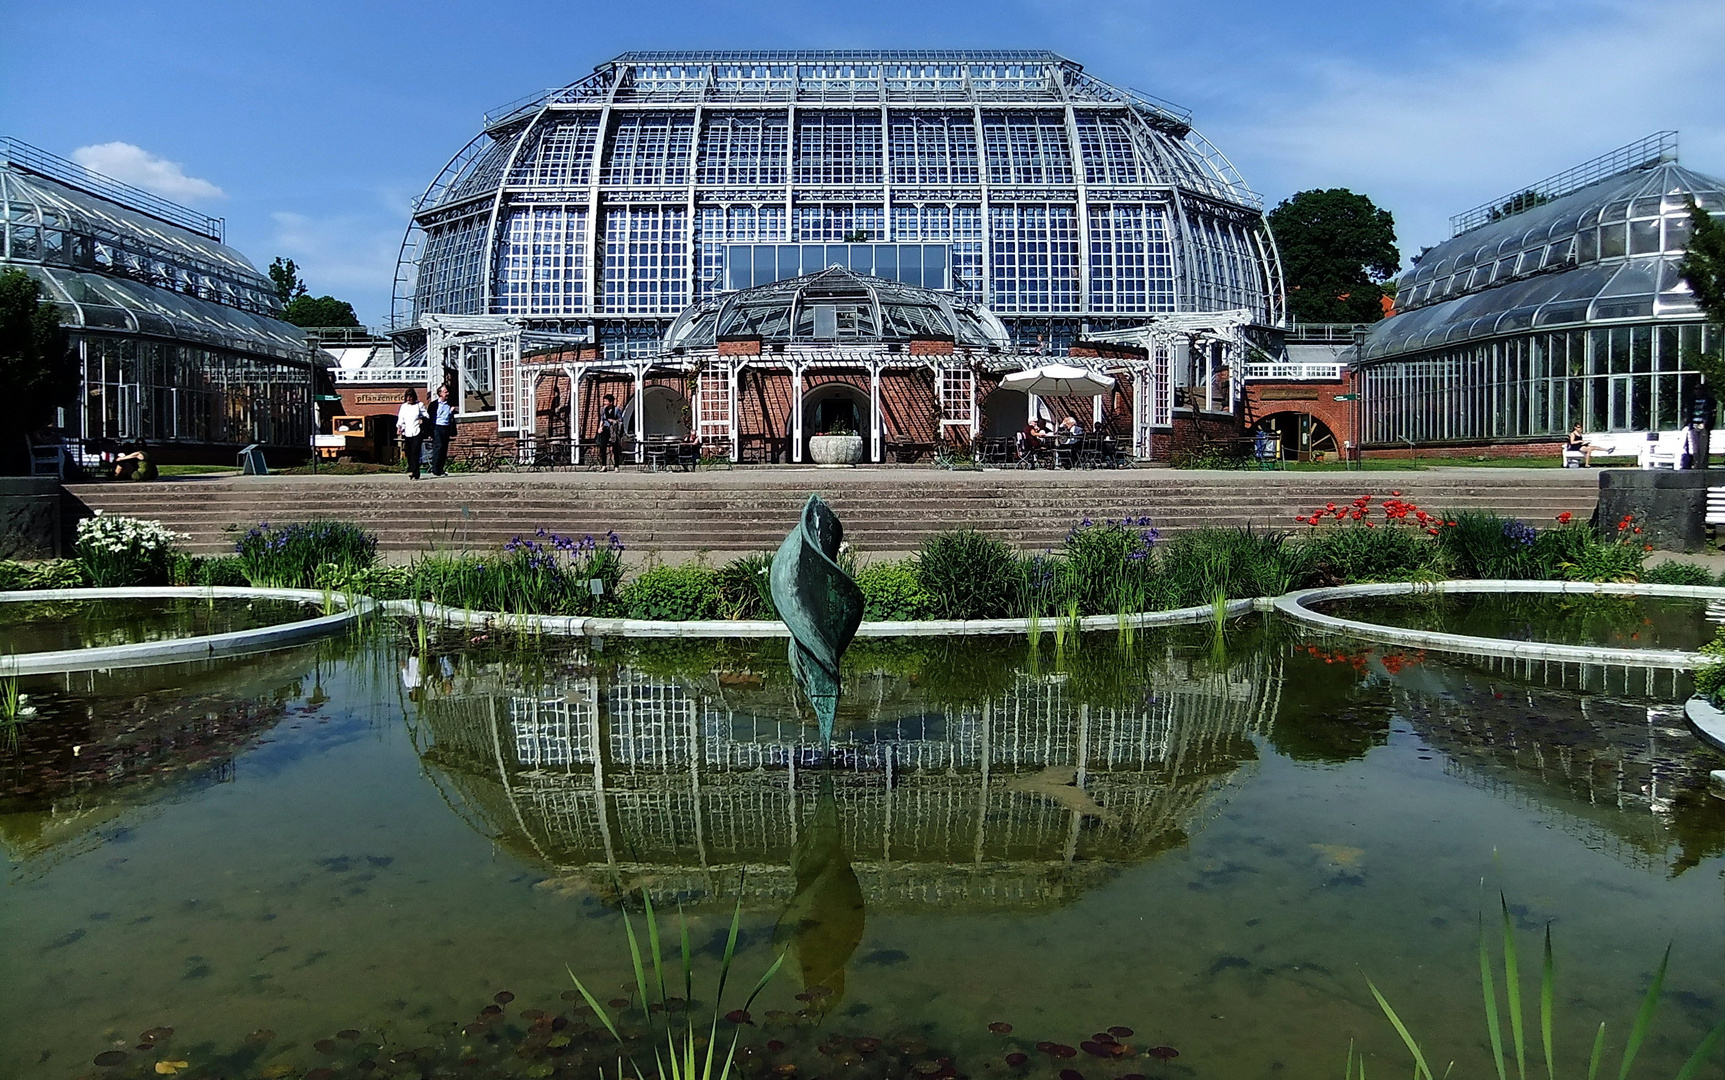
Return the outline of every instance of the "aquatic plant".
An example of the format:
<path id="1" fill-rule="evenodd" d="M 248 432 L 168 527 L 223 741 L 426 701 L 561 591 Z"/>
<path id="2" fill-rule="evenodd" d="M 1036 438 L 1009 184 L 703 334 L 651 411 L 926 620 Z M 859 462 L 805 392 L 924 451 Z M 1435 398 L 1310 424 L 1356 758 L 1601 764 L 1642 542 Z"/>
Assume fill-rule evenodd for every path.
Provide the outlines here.
<path id="1" fill-rule="evenodd" d="M 350 576 L 373 566 L 377 556 L 376 537 L 352 522 L 332 520 L 314 520 L 275 527 L 263 521 L 242 535 L 235 543 L 235 552 L 247 581 L 255 587 L 286 588 L 316 588 L 319 567 L 332 566 L 337 574 Z"/>
<path id="2" fill-rule="evenodd" d="M 1059 561 L 1055 564 L 1058 574 L 1056 587 L 1059 601 L 1075 600 L 1083 614 L 1091 615 L 1143 611 L 1153 594 L 1158 565 L 1154 555 L 1160 534 L 1147 515 L 1098 522 L 1087 517 L 1067 532 Z"/>
<path id="3" fill-rule="evenodd" d="M 93 585 L 97 587 L 116 587 L 163 584 L 168 581 L 168 557 L 176 543 L 188 537 L 166 528 L 158 521 L 98 513 L 79 522 L 76 529 L 75 550 Z"/>
<path id="4" fill-rule="evenodd" d="M 577 539 L 540 529 L 530 536 L 514 536 L 500 552 L 426 556 L 410 564 L 409 597 L 460 608 L 516 614 L 609 615 L 621 612 L 618 591 L 624 572 L 622 557 L 625 546 L 615 532 L 608 532 L 602 540 L 589 535 Z"/>
<path id="5" fill-rule="evenodd" d="M 741 920 L 741 899 L 734 909 L 716 981 L 712 1014 L 704 1035 L 699 1031 L 691 1004 L 694 1000 L 693 955 L 687 921 L 679 910 L 679 939 L 683 994 L 679 999 L 667 994 L 663 943 L 649 892 L 642 887 L 647 949 L 646 960 L 629 911 L 623 911 L 625 931 L 638 993 L 637 1002 L 649 1028 L 649 1040 L 654 1045 L 651 1069 L 635 1058 L 626 1039 L 604 1009 L 571 968 L 565 968 L 580 995 L 626 1055 L 637 1080 L 707 1080 L 714 1077 L 726 1080 L 735 1063 L 743 1024 L 749 1022 L 749 1009 L 786 960 L 782 950 L 757 982 L 741 1008 L 722 1014 L 724 995 L 735 955 Z M 728 1049 L 718 1057 L 720 1016 L 734 1025 Z M 625 1080 L 622 1059 L 617 1064 L 616 1080 Z M 684 1015 L 683 1031 L 677 1032 L 676 1014 Z M 665 1017 L 661 1033 L 654 1016 Z M 649 960 L 653 978 L 647 978 Z"/>
<path id="6" fill-rule="evenodd" d="M 914 560 L 922 586 L 932 599 L 932 613 L 939 619 L 987 619 L 1007 617 L 1016 612 L 1024 588 L 1019 558 L 1002 541 L 968 529 L 941 532 L 925 540 Z"/>
<path id="7" fill-rule="evenodd" d="M 1502 919 L 1501 954 L 1503 997 L 1500 1002 L 1484 912 L 1480 916 L 1478 957 L 1486 1030 L 1498 1079 L 1508 1080 L 1507 1053 L 1512 1051 L 1519 1080 L 1528 1078 L 1527 1034 L 1522 997 L 1521 974 L 1513 921 L 1506 897 L 1500 892 Z M 1545 926 L 1538 1003 L 1538 1026 L 1546 1076 L 1552 1080 L 1559 1074 L 1553 1036 L 1556 982 L 1550 923 Z M 1648 1033 L 1661 997 L 1671 953 L 1668 946 L 1641 1002 L 1621 1054 L 1617 1080 L 1627 1080 Z M 1416 1080 L 1438 1080 L 1417 1040 L 1378 987 L 1368 978 L 1368 988 L 1413 1059 Z M 1711 1056 L 1725 1035 L 1725 1020 L 1707 1034 L 1675 1076 L 1677 1080 L 1689 1080 Z M 1588 1057 L 1587 1080 L 1596 1080 L 1606 1051 L 1607 1022 L 1599 1023 Z M 1357 1058 L 1350 1043 L 1346 1072 L 1347 1080 L 1365 1076 L 1363 1055 Z M 1502 1017 L 1506 1011 L 1509 1019 L 1509 1040 L 1506 1044 Z M 1443 1074 L 1447 1077 L 1454 1065 L 1453 1061 Z"/>

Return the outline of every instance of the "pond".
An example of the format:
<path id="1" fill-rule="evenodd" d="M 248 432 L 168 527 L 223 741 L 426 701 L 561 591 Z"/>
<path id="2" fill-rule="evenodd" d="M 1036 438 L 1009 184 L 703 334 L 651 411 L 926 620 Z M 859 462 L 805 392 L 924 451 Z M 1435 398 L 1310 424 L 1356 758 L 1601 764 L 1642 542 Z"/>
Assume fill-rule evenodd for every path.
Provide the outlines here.
<path id="1" fill-rule="evenodd" d="M 1336 1077 L 1353 1043 L 1380 1075 L 1404 1070 L 1407 1055 L 1369 993 L 1370 977 L 1437 1059 L 1475 1077 L 1490 1072 L 1476 961 L 1480 918 L 1497 934 L 1501 887 L 1529 974 L 1549 923 L 1557 954 L 1560 1070 L 1576 1066 L 1602 1019 L 1615 1057 L 1663 949 L 1674 946 L 1665 997 L 1637 1073 L 1671 1075 L 1725 1010 L 1725 803 L 1705 791 L 1714 758 L 1682 730 L 1686 677 L 1666 671 L 1457 660 L 1312 636 L 1277 617 L 1249 618 L 1227 627 L 1079 638 L 859 641 L 847 657 L 846 697 L 830 754 L 798 717 L 781 642 L 501 642 L 482 635 L 420 639 L 396 627 L 236 662 L 21 681 L 35 712 L 0 753 L 0 838 L 7 859 L 0 1076 L 158 1076 L 157 1060 L 195 1076 L 588 1076 L 617 1060 L 564 966 L 630 1031 L 635 982 L 622 909 L 641 933 L 644 889 L 673 956 L 686 918 L 703 1021 L 733 912 L 740 907 L 736 963 L 723 1009 L 735 1009 L 781 948 L 787 958 L 741 1028 L 751 1076 Z"/>
<path id="2" fill-rule="evenodd" d="M 152 597 L 84 600 L 17 601 L 0 604 L 0 653 L 14 654 L 125 645 L 255 629 L 314 617 L 322 613 L 299 601 L 227 597 Z"/>
<path id="3" fill-rule="evenodd" d="M 1310 604 L 1311 609 L 1336 617 L 1398 627 L 1525 641 L 1613 648 L 1694 651 L 1712 639 L 1720 621 L 1725 621 L 1725 603 L 1700 599 L 1594 594 L 1557 594 L 1426 593 L 1408 595 L 1328 600 Z"/>

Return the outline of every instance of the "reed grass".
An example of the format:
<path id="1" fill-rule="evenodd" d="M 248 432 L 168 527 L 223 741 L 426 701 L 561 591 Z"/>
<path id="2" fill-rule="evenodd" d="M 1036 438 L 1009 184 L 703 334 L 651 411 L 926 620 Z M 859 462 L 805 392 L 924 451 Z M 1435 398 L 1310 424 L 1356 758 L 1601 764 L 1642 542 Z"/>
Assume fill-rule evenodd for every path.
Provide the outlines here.
<path id="1" fill-rule="evenodd" d="M 735 1025 L 728 1049 L 720 1060 L 717 1053 L 724 995 L 733 965 L 741 918 L 741 899 L 734 908 L 717 977 L 711 1016 L 703 1038 L 697 1026 L 694 1008 L 693 956 L 686 919 L 679 908 L 678 933 L 683 989 L 683 1030 L 679 1032 L 666 987 L 664 948 L 656 913 L 646 888 L 642 890 L 646 937 L 645 955 L 631 915 L 624 910 L 624 926 L 641 1011 L 648 1026 L 648 1043 L 654 1048 L 651 1067 L 630 1052 L 629 1043 L 604 1008 L 570 968 L 565 967 L 577 991 L 618 1044 L 620 1055 L 615 1080 L 625 1080 L 624 1059 L 637 1080 L 727 1080 L 732 1071 L 742 1024 Z M 782 950 L 756 983 L 739 1011 L 746 1017 L 751 1006 L 782 966 L 787 954 Z M 654 1018 L 656 1012 L 664 1017 L 663 1030 L 658 1030 Z"/>
<path id="2" fill-rule="evenodd" d="M 1504 894 L 1500 892 L 1502 993 L 1501 1002 L 1484 911 L 1479 918 L 1478 958 L 1485 1023 L 1497 1080 L 1509 1080 L 1509 1061 L 1513 1055 L 1517 1080 L 1528 1080 L 1527 1030 L 1522 1001 L 1522 980 L 1514 923 Z M 1572 1074 L 1573 1070 L 1559 1069 L 1553 1038 L 1556 989 L 1556 973 L 1550 924 L 1544 930 L 1538 1002 L 1538 1027 L 1546 1080 Z M 1651 1027 L 1663 989 L 1672 950 L 1668 945 L 1631 1024 L 1618 1067 L 1617 1080 L 1627 1080 Z M 1413 1058 L 1415 1080 L 1437 1080 L 1418 1041 L 1377 986 L 1368 978 L 1368 989 Z M 1725 1020 L 1707 1034 L 1675 1075 L 1675 1080 L 1692 1080 L 1725 1037 Z M 1607 1024 L 1602 1021 L 1596 1029 L 1585 1074 L 1586 1080 L 1597 1080 L 1606 1052 Z M 1356 1059 L 1351 1043 L 1345 1080 L 1364 1076 L 1363 1055 L 1358 1058 L 1358 1074 L 1353 1071 Z M 1455 1064 L 1452 1060 L 1443 1074 L 1447 1078 Z M 1507 1042 L 1503 1020 L 1508 1017 Z"/>

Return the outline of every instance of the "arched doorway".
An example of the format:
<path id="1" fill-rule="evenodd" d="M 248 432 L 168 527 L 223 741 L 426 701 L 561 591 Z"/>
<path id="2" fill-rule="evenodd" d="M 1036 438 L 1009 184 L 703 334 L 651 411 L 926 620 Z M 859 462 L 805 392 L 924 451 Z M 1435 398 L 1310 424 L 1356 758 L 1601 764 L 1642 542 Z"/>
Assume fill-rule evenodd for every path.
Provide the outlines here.
<path id="1" fill-rule="evenodd" d="M 654 385 L 645 388 L 642 393 L 641 434 L 648 439 L 685 439 L 690 431 L 690 407 L 686 397 L 671 387 Z M 625 430 L 634 431 L 634 401 L 625 408 Z"/>
<path id="2" fill-rule="evenodd" d="M 1306 461 L 1337 458 L 1340 445 L 1328 425 L 1309 413 L 1289 411 L 1272 414 L 1257 421 L 1254 427 L 1280 439 L 1282 459 Z"/>
<path id="3" fill-rule="evenodd" d="M 844 383 L 827 383 L 809 390 L 802 399 L 802 443 L 800 460 L 808 461 L 807 441 L 812 435 L 845 432 L 862 435 L 866 454 L 872 460 L 871 420 L 868 397 L 861 389 Z"/>
<path id="4" fill-rule="evenodd" d="M 986 397 L 983 403 L 983 416 L 980 434 L 982 438 L 995 439 L 1012 439 L 1029 423 L 1030 397 L 1022 391 L 998 387 Z"/>

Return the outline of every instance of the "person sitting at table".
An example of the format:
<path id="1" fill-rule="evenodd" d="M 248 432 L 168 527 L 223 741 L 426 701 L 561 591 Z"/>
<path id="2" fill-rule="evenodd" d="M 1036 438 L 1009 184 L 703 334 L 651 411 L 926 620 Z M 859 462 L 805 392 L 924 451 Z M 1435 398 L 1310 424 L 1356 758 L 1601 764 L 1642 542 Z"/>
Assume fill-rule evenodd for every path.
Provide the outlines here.
<path id="1" fill-rule="evenodd" d="M 1063 443 L 1069 443 L 1075 442 L 1086 433 L 1083 427 L 1077 420 L 1075 416 L 1069 415 L 1061 424 L 1060 434 Z"/>

